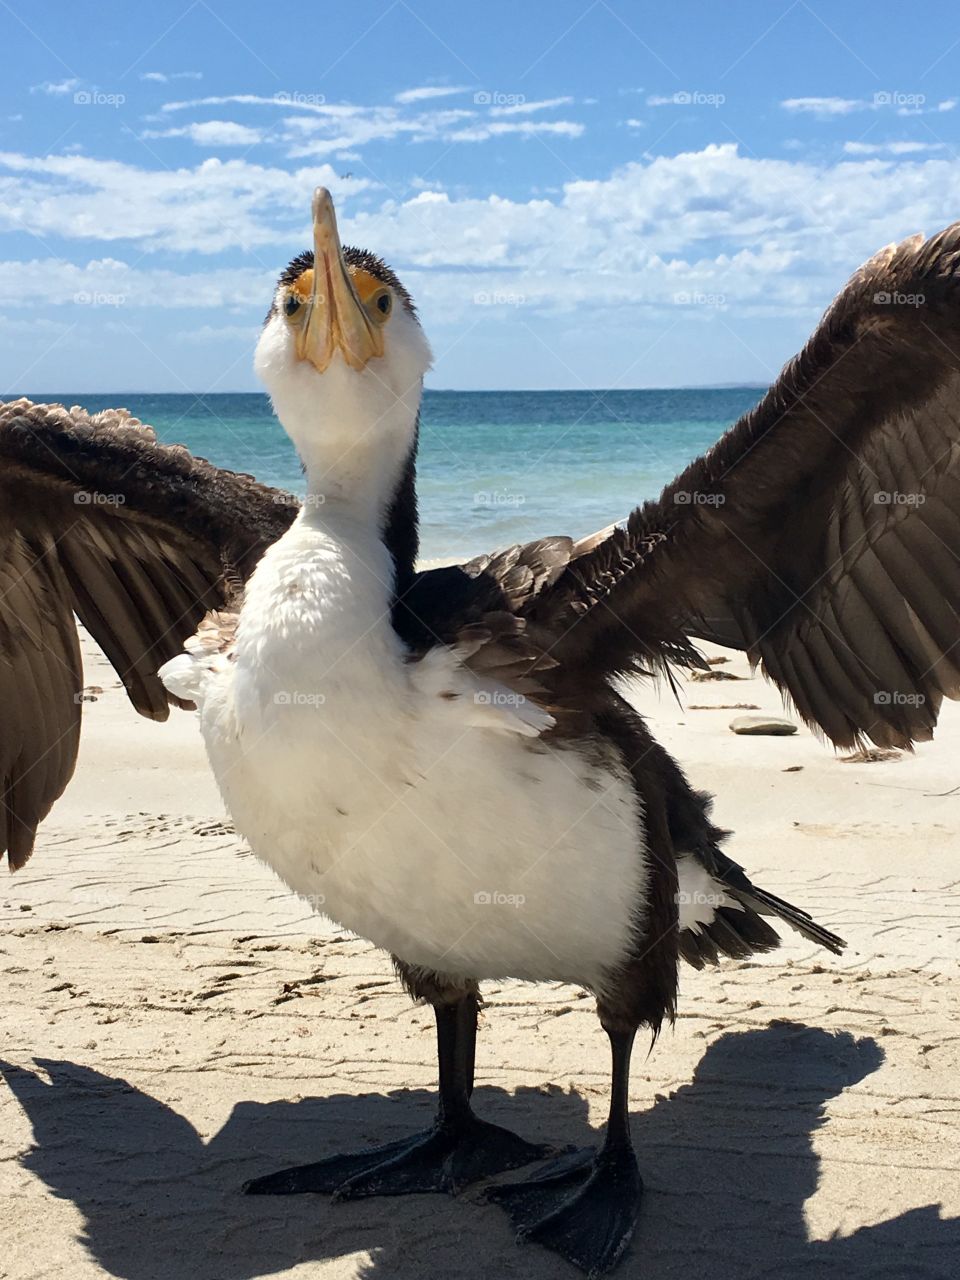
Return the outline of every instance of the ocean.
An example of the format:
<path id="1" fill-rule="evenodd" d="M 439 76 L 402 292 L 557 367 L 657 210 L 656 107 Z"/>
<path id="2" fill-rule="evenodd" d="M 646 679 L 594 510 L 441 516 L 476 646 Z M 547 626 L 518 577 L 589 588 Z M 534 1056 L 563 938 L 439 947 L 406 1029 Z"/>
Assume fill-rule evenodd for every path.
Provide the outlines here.
<path id="1" fill-rule="evenodd" d="M 653 496 L 762 395 L 756 386 L 712 389 L 470 392 L 427 390 L 424 397 L 418 470 L 421 520 L 421 551 L 423 558 L 464 557 L 548 534 L 582 536 L 621 518 L 642 501 Z M 223 467 L 251 473 L 263 482 L 302 494 L 303 480 L 295 451 L 273 416 L 266 395 L 255 393 L 193 395 L 124 393 L 100 395 L 36 394 L 30 399 L 82 405 L 90 411 L 121 404 L 155 429 L 162 441 L 179 443 Z"/>

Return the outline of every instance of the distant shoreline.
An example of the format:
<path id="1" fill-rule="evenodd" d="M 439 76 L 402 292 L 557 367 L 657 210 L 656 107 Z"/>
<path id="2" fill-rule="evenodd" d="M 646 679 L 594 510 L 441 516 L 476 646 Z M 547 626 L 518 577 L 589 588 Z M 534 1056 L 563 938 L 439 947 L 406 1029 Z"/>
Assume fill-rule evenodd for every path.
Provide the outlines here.
<path id="1" fill-rule="evenodd" d="M 646 392 L 701 391 L 726 391 L 737 390 L 765 392 L 769 384 L 752 382 L 731 382 L 703 384 L 682 384 L 674 386 L 547 388 L 443 388 L 427 386 L 424 391 L 428 395 L 496 395 L 513 394 L 536 395 L 595 395 L 634 394 Z M 266 396 L 265 392 L 257 390 L 219 390 L 215 391 L 167 390 L 82 390 L 71 389 L 63 391 L 22 392 L 21 395 L 37 403 L 56 401 L 82 396 L 101 398 L 109 396 L 118 398 L 140 396 L 192 396 L 203 399 L 224 396 Z M 9 401 L 20 397 L 10 392 L 4 399 Z"/>

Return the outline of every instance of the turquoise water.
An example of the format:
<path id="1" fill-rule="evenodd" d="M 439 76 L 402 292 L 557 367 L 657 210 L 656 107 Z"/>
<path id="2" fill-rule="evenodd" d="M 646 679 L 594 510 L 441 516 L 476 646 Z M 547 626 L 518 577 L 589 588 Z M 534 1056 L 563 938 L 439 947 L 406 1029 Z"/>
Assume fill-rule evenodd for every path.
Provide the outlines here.
<path id="1" fill-rule="evenodd" d="M 569 392 L 425 392 L 419 467 L 422 550 L 424 557 L 465 556 L 546 534 L 565 533 L 579 537 L 622 517 L 644 499 L 656 496 L 665 483 L 714 441 L 761 393 L 755 388 Z M 163 441 L 181 443 L 218 465 L 251 473 L 267 483 L 302 494 L 303 481 L 296 454 L 270 410 L 266 397 L 260 394 L 176 395 L 171 394 L 47 395 L 36 393 L 29 398 L 81 404 L 91 411 L 121 403 L 156 430 Z"/>

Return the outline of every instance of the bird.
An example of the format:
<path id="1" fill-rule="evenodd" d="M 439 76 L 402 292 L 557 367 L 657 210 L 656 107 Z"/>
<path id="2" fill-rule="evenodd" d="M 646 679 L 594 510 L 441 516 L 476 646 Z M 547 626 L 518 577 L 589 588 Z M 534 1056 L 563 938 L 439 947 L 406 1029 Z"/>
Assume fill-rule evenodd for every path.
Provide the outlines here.
<path id="1" fill-rule="evenodd" d="M 595 1277 L 615 1268 L 633 1237 L 644 1192 L 627 1110 L 631 1051 L 641 1029 L 654 1039 L 676 1014 L 679 961 L 699 968 L 777 947 L 776 920 L 837 955 L 844 941 L 799 908 L 760 888 L 722 847 L 729 834 L 620 690 L 624 676 L 663 678 L 704 663 L 700 642 L 742 650 L 792 702 L 803 721 L 837 747 L 909 747 L 932 737 L 943 698 L 960 697 L 960 224 L 883 249 L 856 272 L 761 400 L 655 498 L 592 537 L 546 536 L 453 565 L 418 570 L 417 451 L 422 386 L 433 357 L 413 300 L 393 270 L 370 251 L 342 246 L 331 193 L 318 187 L 312 199 L 313 246 L 281 271 L 253 361 L 306 472 L 303 501 L 164 444 L 131 414 L 12 401 L 0 407 L 0 841 L 14 870 L 31 856 L 39 824 L 70 779 L 77 752 L 83 686 L 75 614 L 108 656 L 138 712 L 161 721 L 172 706 L 195 710 L 213 773 L 237 831 L 288 886 L 334 920 L 391 955 L 402 987 L 435 1012 L 439 1082 L 437 1119 L 427 1132 L 252 1179 L 248 1194 L 330 1193 L 337 1199 L 459 1190 L 481 1180 L 518 1231 Z M 591 992 L 612 1052 L 609 1118 L 598 1149 L 573 1151 L 526 1139 L 477 1115 L 471 1102 L 481 981 L 504 978 L 576 983 Z M 536 1163 L 519 1181 L 497 1179 Z"/>

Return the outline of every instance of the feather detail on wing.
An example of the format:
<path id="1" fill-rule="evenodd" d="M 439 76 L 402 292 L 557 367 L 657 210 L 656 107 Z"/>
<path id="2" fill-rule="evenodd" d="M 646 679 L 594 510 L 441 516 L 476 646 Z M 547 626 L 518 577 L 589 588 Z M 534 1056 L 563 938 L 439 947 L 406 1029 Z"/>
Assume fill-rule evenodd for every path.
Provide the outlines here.
<path id="1" fill-rule="evenodd" d="M 218 469 L 179 446 L 161 445 L 153 432 L 121 409 L 90 415 L 80 409 L 20 400 L 0 405 L 0 706 L 0 854 L 7 851 L 12 868 L 23 865 L 32 850 L 37 826 L 66 785 L 76 764 L 83 680 L 74 614 L 80 619 L 114 665 L 136 710 L 152 719 L 166 719 L 170 703 L 185 705 L 185 695 L 168 695 L 158 676 L 159 666 L 177 656 L 208 610 L 222 608 L 249 574 L 268 545 L 283 533 L 295 515 L 295 501 L 246 477 Z"/>
<path id="2" fill-rule="evenodd" d="M 799 356 L 789 363 L 762 401 L 652 502 L 640 507 L 542 591 L 527 614 L 528 625 L 554 634 L 553 655 L 574 668 L 611 675 L 684 659 L 696 638 L 744 649 L 793 700 L 803 718 L 842 748 L 864 743 L 903 747 L 932 736 L 942 697 L 960 697 L 960 222 L 927 241 L 918 236 L 880 252 L 853 276 Z"/>

